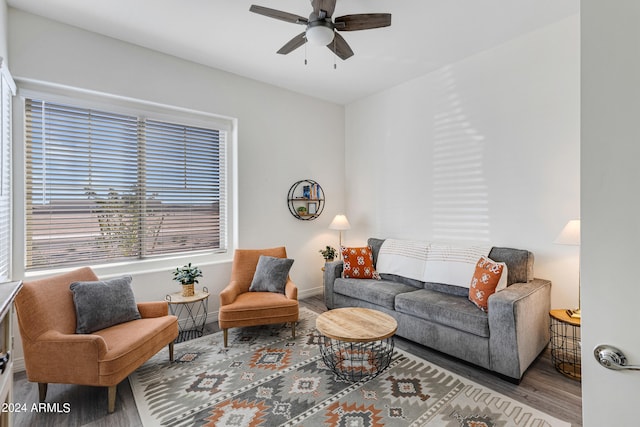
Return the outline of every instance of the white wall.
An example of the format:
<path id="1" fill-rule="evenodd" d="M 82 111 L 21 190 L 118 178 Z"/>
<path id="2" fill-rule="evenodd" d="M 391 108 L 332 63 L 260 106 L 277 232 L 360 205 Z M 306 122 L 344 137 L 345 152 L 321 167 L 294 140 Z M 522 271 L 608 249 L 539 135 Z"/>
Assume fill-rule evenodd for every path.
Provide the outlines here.
<path id="1" fill-rule="evenodd" d="M 347 235 L 347 243 L 363 244 L 368 236 L 410 238 L 421 240 L 469 240 L 527 249 L 536 254 L 535 275 L 553 281 L 552 302 L 553 307 L 573 307 L 578 305 L 578 248 L 552 243 L 568 220 L 579 216 L 579 17 L 574 16 L 401 85 L 348 105 L 346 111 L 346 195 L 348 216 L 353 228 Z"/>
<path id="2" fill-rule="evenodd" d="M 238 248 L 255 248 L 285 245 L 291 258 L 295 259 L 291 274 L 302 296 L 320 292 L 322 283 L 321 268 L 324 262 L 318 251 L 327 244 L 337 245 L 337 235 L 326 228 L 334 215 L 343 210 L 344 146 L 344 107 L 297 94 L 234 75 L 202 66 L 9 8 L 9 37 L 12 71 L 15 77 L 33 79 L 237 118 L 238 124 L 237 159 Z M 327 199 L 324 213 L 315 221 L 301 221 L 292 217 L 286 205 L 286 195 L 293 182 L 307 178 L 315 179 L 323 186 Z M 166 267 L 143 272 L 134 272 L 133 288 L 138 300 L 164 299 L 165 294 L 180 290 L 171 279 L 170 269 L 183 264 L 182 260 L 166 263 Z M 204 279 L 200 282 L 211 290 L 209 309 L 214 316 L 217 312 L 219 291 L 227 284 L 230 273 L 230 257 L 226 261 L 203 264 Z M 21 218 L 16 218 L 16 254 L 23 252 Z M 14 266 L 15 279 L 22 278 L 22 264 Z M 20 204 L 23 197 L 22 188 L 17 188 L 16 201 Z M 323 123 L 319 132 L 318 123 Z"/>
<path id="3" fill-rule="evenodd" d="M 602 344 L 614 345 L 623 351 L 630 365 L 640 365 L 640 341 L 638 337 L 640 288 L 637 275 L 638 258 L 640 195 L 638 184 L 640 180 L 640 129 L 637 124 L 640 117 L 640 52 L 638 48 L 640 37 L 640 3 L 635 0 L 616 0 L 605 2 L 597 0 L 582 0 L 581 7 L 582 48 L 582 165 L 582 296 L 582 356 L 583 418 L 585 427 L 614 426 L 629 426 L 637 424 L 639 371 L 610 371 L 598 365 L 592 353 L 596 346 Z"/>
<path id="4" fill-rule="evenodd" d="M 6 0 L 0 0 L 0 57 L 4 58 L 8 62 L 8 41 L 7 43 L 8 35 L 8 30 L 7 19 L 8 9 L 7 5 Z"/>

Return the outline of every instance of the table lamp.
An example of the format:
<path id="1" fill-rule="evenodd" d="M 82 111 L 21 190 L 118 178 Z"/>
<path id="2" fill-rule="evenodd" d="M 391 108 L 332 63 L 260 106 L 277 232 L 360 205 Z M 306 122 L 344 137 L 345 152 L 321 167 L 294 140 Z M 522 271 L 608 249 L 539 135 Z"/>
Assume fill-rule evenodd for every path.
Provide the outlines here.
<path id="1" fill-rule="evenodd" d="M 562 230 L 554 242 L 556 244 L 580 246 L 581 241 L 580 238 L 580 219 L 573 219 L 568 222 Z M 578 308 L 571 310 L 567 310 L 568 315 L 573 318 L 581 318 L 580 299 L 580 275 L 579 277 L 579 301 Z"/>
<path id="2" fill-rule="evenodd" d="M 342 248 L 342 230 L 349 230 L 351 227 L 348 220 L 345 215 L 339 214 L 334 217 L 328 228 L 334 230 L 339 230 L 339 244 Z"/>

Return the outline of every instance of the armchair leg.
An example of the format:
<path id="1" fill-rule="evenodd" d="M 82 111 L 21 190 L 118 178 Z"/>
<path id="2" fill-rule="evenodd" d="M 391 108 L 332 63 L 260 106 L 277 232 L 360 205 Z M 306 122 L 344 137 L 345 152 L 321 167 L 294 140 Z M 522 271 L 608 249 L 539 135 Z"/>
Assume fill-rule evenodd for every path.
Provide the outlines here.
<path id="1" fill-rule="evenodd" d="M 174 361 L 174 341 L 173 341 L 169 343 L 169 359 L 170 361 Z"/>
<path id="2" fill-rule="evenodd" d="M 226 328 L 224 329 L 223 330 L 223 335 L 224 347 L 227 347 L 228 345 L 228 329 Z"/>
<path id="3" fill-rule="evenodd" d="M 48 385 L 48 383 L 38 383 L 39 397 L 39 402 L 44 402 L 46 397 Z"/>
<path id="4" fill-rule="evenodd" d="M 108 389 L 108 413 L 113 413 L 115 409 L 115 405 L 116 395 L 117 385 L 113 385 L 115 386 L 109 386 Z"/>
<path id="5" fill-rule="evenodd" d="M 296 323 L 298 322 L 291 322 L 292 328 L 292 338 L 295 339 L 296 337 L 295 332 L 296 334 Z"/>

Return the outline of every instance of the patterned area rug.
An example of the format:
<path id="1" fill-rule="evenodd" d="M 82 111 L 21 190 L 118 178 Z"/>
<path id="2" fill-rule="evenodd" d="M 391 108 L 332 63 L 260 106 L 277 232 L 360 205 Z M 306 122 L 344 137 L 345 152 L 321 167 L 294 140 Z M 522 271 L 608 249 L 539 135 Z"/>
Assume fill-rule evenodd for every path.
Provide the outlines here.
<path id="1" fill-rule="evenodd" d="M 175 362 L 169 363 L 166 351 L 160 352 L 129 377 L 136 403 L 144 426 L 231 426 L 238 427 L 269 426 L 333 426 L 356 427 L 400 426 L 469 427 L 543 426 L 564 427 L 570 425 L 397 349 L 389 368 L 377 377 L 367 382 L 352 384 L 338 379 L 324 364 L 319 353 L 315 325 L 316 313 L 301 308 L 296 340 L 291 340 L 291 329 L 282 325 L 229 330 L 229 348 L 223 348 L 221 332 L 175 345 Z"/>

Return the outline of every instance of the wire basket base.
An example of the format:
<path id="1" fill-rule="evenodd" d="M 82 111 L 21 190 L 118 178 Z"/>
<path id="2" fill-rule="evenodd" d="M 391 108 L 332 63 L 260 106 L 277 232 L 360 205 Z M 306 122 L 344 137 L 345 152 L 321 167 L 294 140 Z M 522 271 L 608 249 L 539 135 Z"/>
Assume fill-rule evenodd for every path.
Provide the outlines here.
<path id="1" fill-rule="evenodd" d="M 340 378 L 353 383 L 363 381 L 369 380 L 377 376 L 387 368 L 391 362 L 394 348 L 394 343 L 393 336 L 380 341 L 366 342 L 344 342 L 320 335 L 318 338 L 319 347 L 324 363 Z"/>

